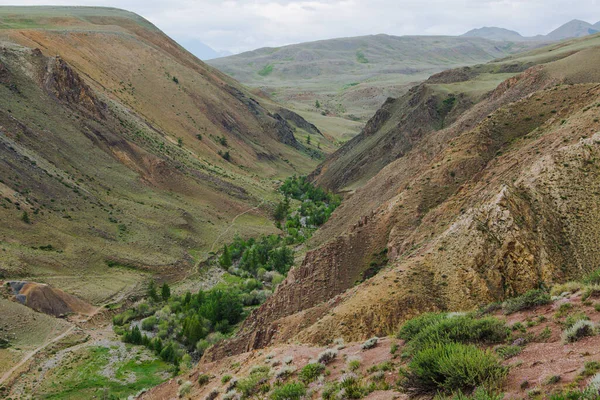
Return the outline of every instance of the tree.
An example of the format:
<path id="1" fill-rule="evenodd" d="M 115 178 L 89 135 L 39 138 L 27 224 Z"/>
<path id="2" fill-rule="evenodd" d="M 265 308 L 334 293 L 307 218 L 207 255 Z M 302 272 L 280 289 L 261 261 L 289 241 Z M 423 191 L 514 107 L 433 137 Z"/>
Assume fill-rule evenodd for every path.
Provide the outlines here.
<path id="1" fill-rule="evenodd" d="M 161 296 L 164 301 L 166 301 L 170 298 L 171 294 L 170 288 L 166 282 L 165 282 L 162 287 L 161 290 Z"/>
<path id="2" fill-rule="evenodd" d="M 310 145 L 311 144 L 311 140 L 310 136 L 307 135 L 306 138 L 306 143 Z"/>
<path id="3" fill-rule="evenodd" d="M 316 99 L 315 106 L 318 110 L 321 106 L 320 102 L 317 100 Z"/>
<path id="4" fill-rule="evenodd" d="M 223 252 L 219 259 L 219 263 L 223 268 L 227 269 L 232 266 L 232 259 L 230 251 L 228 246 L 224 244 L 223 251 Z"/>
<path id="5" fill-rule="evenodd" d="M 183 140 L 182 138 L 178 138 L 177 140 L 178 142 L 178 146 L 181 147 L 183 146 Z"/>
<path id="6" fill-rule="evenodd" d="M 31 223 L 29 216 L 29 215 L 25 210 L 22 214 L 21 219 L 24 223 L 29 224 Z"/>
<path id="7" fill-rule="evenodd" d="M 159 299 L 158 294 L 156 290 L 156 284 L 154 280 L 151 280 L 148 286 L 147 293 L 147 294 L 150 299 L 154 301 L 158 301 Z"/>
<path id="8" fill-rule="evenodd" d="M 286 197 L 284 201 L 279 203 L 276 208 L 274 212 L 274 217 L 277 222 L 282 222 L 285 218 L 287 215 L 289 207 L 289 199 Z"/>

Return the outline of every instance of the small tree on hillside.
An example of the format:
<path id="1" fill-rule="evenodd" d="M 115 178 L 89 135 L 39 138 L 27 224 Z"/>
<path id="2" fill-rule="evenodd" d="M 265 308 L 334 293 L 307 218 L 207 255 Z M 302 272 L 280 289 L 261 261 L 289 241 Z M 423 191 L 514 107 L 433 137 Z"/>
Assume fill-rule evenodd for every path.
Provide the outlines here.
<path id="1" fill-rule="evenodd" d="M 232 259 L 230 251 L 228 246 L 224 244 L 223 251 L 223 252 L 219 259 L 219 263 L 222 267 L 226 269 L 232 266 Z"/>
<path id="2" fill-rule="evenodd" d="M 166 301 L 170 298 L 171 294 L 170 288 L 168 284 L 165 282 L 162 287 L 161 290 L 161 296 L 164 301 Z"/>
<path id="3" fill-rule="evenodd" d="M 320 102 L 317 100 L 316 99 L 315 106 L 318 110 L 321 106 Z"/>
<path id="4" fill-rule="evenodd" d="M 21 219 L 24 223 L 29 224 L 31 223 L 29 216 L 29 215 L 25 210 L 22 214 Z"/>
<path id="5" fill-rule="evenodd" d="M 156 284 L 154 280 L 151 280 L 148 286 L 147 293 L 148 297 L 153 301 L 158 301 L 159 299 L 158 294 L 156 288 Z"/>

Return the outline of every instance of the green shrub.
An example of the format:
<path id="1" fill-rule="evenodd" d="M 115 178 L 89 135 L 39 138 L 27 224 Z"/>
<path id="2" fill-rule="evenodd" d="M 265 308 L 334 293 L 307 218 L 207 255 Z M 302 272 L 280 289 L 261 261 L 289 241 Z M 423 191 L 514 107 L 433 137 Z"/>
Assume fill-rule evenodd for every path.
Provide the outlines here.
<path id="1" fill-rule="evenodd" d="M 210 376 L 206 374 L 200 374 L 198 378 L 198 383 L 201 387 L 207 384 L 210 380 Z"/>
<path id="2" fill-rule="evenodd" d="M 447 393 L 455 392 L 460 390 L 469 391 L 481 386 L 488 388 L 495 388 L 500 384 L 507 374 L 507 369 L 501 365 L 497 357 L 488 350 L 481 350 L 472 345 L 466 345 L 459 343 L 441 343 L 417 352 L 409 364 L 409 370 L 406 374 L 404 385 L 407 390 L 416 394 L 440 391 Z"/>
<path id="3" fill-rule="evenodd" d="M 417 317 L 409 320 L 404 323 L 401 328 L 397 335 L 398 338 L 403 339 L 408 341 L 412 339 L 424 329 L 429 326 L 436 324 L 443 319 L 447 318 L 447 313 L 425 313 Z"/>
<path id="4" fill-rule="evenodd" d="M 532 308 L 538 306 L 548 304 L 551 302 L 551 298 L 548 293 L 540 289 L 531 290 L 526 293 L 522 295 L 505 301 L 502 306 L 503 310 L 505 314 L 510 314 L 515 312 Z"/>
<path id="5" fill-rule="evenodd" d="M 363 386 L 359 378 L 355 374 L 349 373 L 351 374 L 345 374 L 340 378 L 338 386 L 340 390 L 344 391 L 344 399 L 360 399 L 365 396 L 368 392 L 367 388 Z"/>
<path id="6" fill-rule="evenodd" d="M 319 363 L 312 363 L 305 365 L 301 370 L 299 374 L 299 379 L 303 382 L 307 384 L 316 380 L 325 370 L 325 366 Z"/>
<path id="7" fill-rule="evenodd" d="M 142 330 L 148 331 L 152 331 L 155 326 L 156 326 L 157 322 L 158 322 L 156 317 L 154 316 L 153 316 L 143 319 L 141 324 Z"/>
<path id="8" fill-rule="evenodd" d="M 487 317 L 479 319 L 475 318 L 471 315 L 457 315 L 459 316 L 447 317 L 427 326 L 408 343 L 408 349 L 413 353 L 438 343 L 448 343 L 452 342 L 465 343 L 486 343 L 490 344 L 504 342 L 508 336 L 509 331 L 505 323 L 493 317 Z"/>
<path id="9" fill-rule="evenodd" d="M 232 378 L 232 376 L 227 374 L 225 375 L 223 375 L 221 379 L 221 383 L 224 384 L 228 383 Z"/>
<path id="10" fill-rule="evenodd" d="M 192 383 L 189 381 L 185 381 L 179 388 L 178 395 L 181 397 L 190 393 L 192 388 Z"/>
<path id="11" fill-rule="evenodd" d="M 305 385 L 299 382 L 292 382 L 279 387 L 274 390 L 273 391 L 270 397 L 273 400 L 298 400 L 302 398 L 306 394 L 306 390 Z"/>
<path id="12" fill-rule="evenodd" d="M 583 280 L 584 283 L 590 285 L 600 285 L 600 269 L 599 269 L 592 272 L 586 276 Z"/>
<path id="13" fill-rule="evenodd" d="M 576 323 L 581 320 L 584 320 L 589 321 L 590 319 L 585 313 L 579 312 L 573 314 L 566 318 L 565 322 L 564 323 L 565 328 L 569 328 L 573 326 Z"/>
<path id="14" fill-rule="evenodd" d="M 520 346 L 512 345 L 502 345 L 504 346 L 500 346 L 495 349 L 496 353 L 502 357 L 502 358 L 507 359 L 511 358 L 521 353 L 522 349 Z"/>
<path id="15" fill-rule="evenodd" d="M 585 320 L 579 320 L 572 326 L 566 329 L 562 334 L 563 342 L 568 343 L 577 341 L 584 337 L 589 336 L 593 336 L 595 333 L 595 328 L 593 323 L 589 321 Z"/>

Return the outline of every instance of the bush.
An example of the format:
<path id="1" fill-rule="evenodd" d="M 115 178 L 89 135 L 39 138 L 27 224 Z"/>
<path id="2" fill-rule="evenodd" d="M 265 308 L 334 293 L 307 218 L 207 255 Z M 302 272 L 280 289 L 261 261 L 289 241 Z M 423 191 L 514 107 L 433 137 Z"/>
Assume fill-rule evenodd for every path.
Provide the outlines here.
<path id="1" fill-rule="evenodd" d="M 178 395 L 181 397 L 190 393 L 192 388 L 192 383 L 189 381 L 185 381 L 179 388 Z"/>
<path id="2" fill-rule="evenodd" d="M 325 368 L 324 364 L 316 363 L 310 363 L 301 369 L 299 375 L 299 379 L 306 384 L 310 383 L 314 381 L 324 372 Z"/>
<path id="3" fill-rule="evenodd" d="M 327 349 L 319 354 L 317 360 L 318 362 L 323 364 L 326 365 L 332 361 L 337 357 L 338 351 L 334 349 Z"/>
<path id="4" fill-rule="evenodd" d="M 273 400 L 298 400 L 302 398 L 306 393 L 306 389 L 303 383 L 297 382 L 292 382 L 279 387 L 274 390 L 270 398 Z"/>
<path id="5" fill-rule="evenodd" d="M 224 384 L 228 383 L 232 378 L 232 376 L 230 375 L 223 375 L 221 379 L 221 383 Z"/>
<path id="6" fill-rule="evenodd" d="M 582 289 L 583 285 L 579 282 L 566 282 L 568 283 L 554 285 L 549 293 L 553 296 L 559 296 L 564 293 L 574 293 Z"/>
<path id="7" fill-rule="evenodd" d="M 219 395 L 219 391 L 217 389 L 213 389 L 206 397 L 205 400 L 215 400 L 218 396 Z"/>
<path id="8" fill-rule="evenodd" d="M 508 336 L 509 331 L 505 323 L 493 317 L 488 317 L 477 319 L 470 315 L 458 315 L 439 320 L 437 323 L 433 323 L 427 326 L 409 342 L 408 349 L 413 353 L 438 343 L 448 343 L 452 342 L 465 343 L 486 343 L 490 344 L 504 342 Z"/>
<path id="9" fill-rule="evenodd" d="M 563 342 L 568 343 L 576 342 L 582 338 L 588 336 L 593 336 L 595 333 L 595 328 L 593 323 L 589 321 L 585 320 L 579 320 L 572 326 L 568 328 L 563 332 L 562 336 Z"/>
<path id="10" fill-rule="evenodd" d="M 344 394 L 343 398 L 348 399 L 360 399 L 366 395 L 368 391 L 361 383 L 359 379 L 356 375 L 352 373 L 341 375 L 338 386 Z"/>
<path id="11" fill-rule="evenodd" d="M 143 319 L 141 324 L 142 330 L 148 331 L 152 331 L 158 322 L 156 317 L 154 316 L 153 316 Z"/>
<path id="12" fill-rule="evenodd" d="M 376 347 L 379 339 L 378 337 L 373 337 L 364 342 L 361 347 L 364 350 L 372 349 L 372 348 Z"/>
<path id="13" fill-rule="evenodd" d="M 599 269 L 592 272 L 586 276 L 583 280 L 584 283 L 590 285 L 600 285 L 600 269 Z"/>
<path id="14" fill-rule="evenodd" d="M 414 318 L 409 320 L 404 323 L 401 328 L 397 335 L 398 338 L 406 340 L 411 340 L 424 329 L 429 326 L 436 324 L 443 319 L 447 317 L 447 313 L 426 313 Z"/>
<path id="15" fill-rule="evenodd" d="M 526 293 L 522 295 L 505 301 L 502 306 L 503 310 L 505 314 L 510 314 L 515 312 L 532 308 L 538 306 L 548 304 L 551 302 L 551 298 L 549 294 L 541 289 L 531 290 Z"/>
<path id="16" fill-rule="evenodd" d="M 198 383 L 201 387 L 207 384 L 210 380 L 210 376 L 206 374 L 200 374 L 198 378 Z"/>
<path id="17" fill-rule="evenodd" d="M 406 389 L 414 393 L 423 393 L 440 391 L 448 393 L 455 392 L 459 390 L 469 391 L 481 386 L 489 388 L 497 387 L 507 374 L 507 369 L 502 366 L 496 356 L 489 351 L 481 350 L 474 346 L 457 343 L 441 343 L 420 351 L 415 355 L 409 364 L 409 370 L 406 374 L 406 380 L 404 384 Z"/>

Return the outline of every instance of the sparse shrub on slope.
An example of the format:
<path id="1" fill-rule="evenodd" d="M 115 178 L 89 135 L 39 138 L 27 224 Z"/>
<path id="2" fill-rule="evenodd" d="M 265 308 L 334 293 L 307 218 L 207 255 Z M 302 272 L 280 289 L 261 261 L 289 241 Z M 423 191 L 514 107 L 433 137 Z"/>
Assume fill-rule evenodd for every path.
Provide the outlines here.
<path id="1" fill-rule="evenodd" d="M 325 365 L 318 363 L 311 363 L 303 367 L 300 372 L 298 376 L 301 381 L 307 384 L 316 380 L 325 370 Z"/>
<path id="2" fill-rule="evenodd" d="M 332 361 L 337 357 L 338 351 L 334 349 L 327 349 L 319 354 L 317 358 L 318 362 L 323 364 L 326 365 Z"/>
<path id="3" fill-rule="evenodd" d="M 471 315 L 460 315 L 442 319 L 435 323 L 428 325 L 414 337 L 408 344 L 408 349 L 413 353 L 434 345 L 438 343 L 449 343 L 453 342 L 462 343 L 485 343 L 490 344 L 504 342 L 509 334 L 509 330 L 504 322 L 492 317 L 487 317 L 479 319 L 475 318 Z"/>
<path id="4" fill-rule="evenodd" d="M 548 293 L 540 289 L 531 290 L 526 293 L 522 295 L 505 301 L 502 306 L 503 310 L 505 314 L 511 314 L 520 311 L 533 308 L 537 306 L 548 304 L 551 302 L 551 298 Z"/>
<path id="5" fill-rule="evenodd" d="M 373 337 L 364 342 L 361 347 L 364 351 L 365 350 L 371 349 L 377 346 L 379 339 L 380 338 L 374 337 Z"/>
<path id="6" fill-rule="evenodd" d="M 575 342 L 586 336 L 593 336 L 596 330 L 594 325 L 591 321 L 581 319 L 576 322 L 570 327 L 565 330 L 562 335 L 563 341 L 566 343 Z"/>
<path id="7" fill-rule="evenodd" d="M 425 313 L 417 317 L 409 320 L 404 323 L 401 328 L 397 336 L 398 338 L 406 340 L 411 340 L 417 335 L 425 328 L 431 325 L 436 324 L 443 319 L 447 318 L 447 313 Z"/>
<path id="8" fill-rule="evenodd" d="M 306 393 L 306 388 L 303 383 L 297 382 L 292 382 L 279 387 L 274 390 L 270 396 L 271 400 L 298 400 L 302 398 Z"/>
<path id="9" fill-rule="evenodd" d="M 424 349 L 416 353 L 409 364 L 409 371 L 405 373 L 405 380 L 404 385 L 407 390 L 415 394 L 422 393 L 440 392 L 450 393 L 458 391 L 470 391 L 480 386 L 488 388 L 494 388 L 499 386 L 507 374 L 507 369 L 501 365 L 498 358 L 491 352 L 487 350 L 482 350 L 472 345 L 466 345 L 459 343 L 442 343 Z"/>

